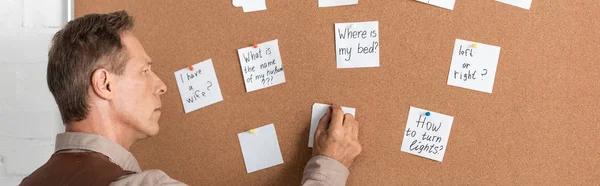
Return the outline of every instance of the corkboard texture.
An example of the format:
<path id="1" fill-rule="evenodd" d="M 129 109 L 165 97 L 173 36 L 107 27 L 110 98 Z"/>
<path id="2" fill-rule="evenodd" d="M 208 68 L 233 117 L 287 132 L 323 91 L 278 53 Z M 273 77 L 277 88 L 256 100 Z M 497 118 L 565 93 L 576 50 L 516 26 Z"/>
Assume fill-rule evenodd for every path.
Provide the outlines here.
<path id="1" fill-rule="evenodd" d="M 160 134 L 135 144 L 132 151 L 144 170 L 161 169 L 174 178 L 192 185 L 299 185 L 303 169 L 311 154 L 311 149 L 307 148 L 312 103 L 334 103 L 357 108 L 357 118 L 361 123 L 360 139 L 364 148 L 351 169 L 348 185 L 594 185 L 600 183 L 600 93 L 600 0 L 534 0 L 530 11 L 490 0 L 458 0 L 452 11 L 409 0 L 361 0 L 356 6 L 317 8 L 317 0 L 267 0 L 268 11 L 245 13 L 227 0 L 75 0 L 75 16 L 126 10 L 136 18 L 135 33 L 154 62 L 153 69 L 170 89 L 162 97 L 163 109 Z M 492 94 L 479 92 L 446 85 L 454 43 L 458 38 L 502 47 Z M 455 117 L 444 159 L 442 163 L 400 152 L 409 106 L 427 109 Z M 380 68 L 336 69 L 334 23 L 379 21 Z M 287 83 L 249 93 L 245 91 L 237 49 L 278 38 Z M 209 58 L 213 61 L 225 101 L 185 114 L 173 72 Z M 250 174 L 246 173 L 237 133 L 274 122 L 284 160 L 284 164 Z"/>

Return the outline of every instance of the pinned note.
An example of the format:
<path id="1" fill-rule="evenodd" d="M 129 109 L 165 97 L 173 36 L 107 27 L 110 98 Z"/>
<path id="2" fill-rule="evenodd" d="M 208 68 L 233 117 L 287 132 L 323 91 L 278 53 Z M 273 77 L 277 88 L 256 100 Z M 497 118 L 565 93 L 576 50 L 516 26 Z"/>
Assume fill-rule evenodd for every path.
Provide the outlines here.
<path id="1" fill-rule="evenodd" d="M 278 141 L 276 132 L 273 124 L 269 124 L 258 128 L 254 129 L 254 135 L 247 131 L 239 133 L 238 136 L 247 172 L 250 173 L 267 168 L 277 165 L 282 164 L 283 160 Z"/>
<path id="2" fill-rule="evenodd" d="M 449 85 L 485 92 L 492 93 L 496 71 L 500 53 L 500 47 L 456 39 L 452 60 L 449 72 L 447 84 Z"/>
<path id="3" fill-rule="evenodd" d="M 378 21 L 374 21 L 372 22 L 340 23 L 335 24 L 336 54 L 337 68 L 354 68 L 375 67 L 379 67 L 380 47 L 379 42 Z"/>
<path id="4" fill-rule="evenodd" d="M 417 1 L 425 3 L 439 7 L 451 10 L 453 10 L 455 4 L 455 0 L 417 0 Z"/>
<path id="5" fill-rule="evenodd" d="M 441 162 L 442 162 L 447 146 L 448 139 L 453 121 L 453 117 L 442 114 L 429 111 L 414 107 L 410 107 L 408 118 L 401 148 L 401 151 Z M 429 112 L 429 116 L 424 115 Z"/>
<path id="6" fill-rule="evenodd" d="M 176 78 L 185 113 L 188 113 L 215 103 L 222 101 L 223 99 L 216 75 L 213 65 L 212 60 L 208 58 L 208 60 L 201 62 L 175 72 L 175 78 Z"/>
<path id="7" fill-rule="evenodd" d="M 314 135 L 317 127 L 322 116 L 323 117 L 324 116 L 331 105 L 318 103 L 314 103 L 312 109 L 312 116 L 310 129 L 308 147 L 313 147 L 314 141 Z M 343 107 L 341 107 L 343 112 L 345 113 L 349 113 L 355 116 L 355 108 Z"/>
<path id="8" fill-rule="evenodd" d="M 318 6 L 321 7 L 329 7 L 340 6 L 353 5 L 358 4 L 358 0 L 319 0 L 318 2 Z"/>
<path id="9" fill-rule="evenodd" d="M 267 9 L 265 0 L 232 0 L 232 3 L 234 7 L 242 7 L 243 11 L 246 12 L 252 12 L 265 10 Z"/>
<path id="10" fill-rule="evenodd" d="M 532 0 L 496 0 L 496 1 L 511 5 L 519 7 L 525 9 L 529 10 L 532 2 Z"/>
<path id="11" fill-rule="evenodd" d="M 273 40 L 268 42 L 257 44 L 256 47 L 251 46 L 246 48 L 238 49 L 238 53 L 246 89 L 247 93 L 248 92 L 277 85 L 286 82 L 278 45 L 278 40 Z"/>

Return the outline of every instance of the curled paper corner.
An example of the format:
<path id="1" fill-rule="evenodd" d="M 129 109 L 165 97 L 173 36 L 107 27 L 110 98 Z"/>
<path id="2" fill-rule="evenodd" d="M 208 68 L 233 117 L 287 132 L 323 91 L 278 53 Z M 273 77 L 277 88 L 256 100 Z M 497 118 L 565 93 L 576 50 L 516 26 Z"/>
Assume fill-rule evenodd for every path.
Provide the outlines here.
<path id="1" fill-rule="evenodd" d="M 266 10 L 266 4 L 265 0 L 232 0 L 232 3 L 234 7 L 242 7 L 243 11 L 246 12 L 252 12 Z"/>

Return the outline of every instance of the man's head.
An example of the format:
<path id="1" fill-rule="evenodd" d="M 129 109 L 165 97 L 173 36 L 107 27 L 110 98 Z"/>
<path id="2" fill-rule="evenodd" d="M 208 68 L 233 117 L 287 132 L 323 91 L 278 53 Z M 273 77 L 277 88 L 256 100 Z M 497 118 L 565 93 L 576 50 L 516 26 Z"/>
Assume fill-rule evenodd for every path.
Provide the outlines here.
<path id="1" fill-rule="evenodd" d="M 96 123 L 100 122 L 104 124 L 109 123 L 113 128 L 131 131 L 138 137 L 155 135 L 159 129 L 158 124 L 161 104 L 160 95 L 166 92 L 166 86 L 151 70 L 151 60 L 137 38 L 132 34 L 133 20 L 126 12 L 122 11 L 108 14 L 91 14 L 76 19 L 70 22 L 54 36 L 48 58 L 47 83 L 59 107 L 63 121 L 67 125 L 92 118 Z"/>

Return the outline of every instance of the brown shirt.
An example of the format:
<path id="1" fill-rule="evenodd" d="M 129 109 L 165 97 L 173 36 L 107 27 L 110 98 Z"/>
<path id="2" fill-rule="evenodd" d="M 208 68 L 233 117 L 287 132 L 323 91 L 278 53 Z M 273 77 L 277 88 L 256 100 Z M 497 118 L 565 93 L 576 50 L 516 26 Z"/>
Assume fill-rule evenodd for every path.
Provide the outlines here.
<path id="1" fill-rule="evenodd" d="M 57 135 L 55 150 L 56 153 L 70 153 L 93 152 L 101 153 L 108 157 L 111 162 L 117 165 L 126 171 L 136 172 L 135 173 L 120 177 L 109 185 L 115 186 L 136 185 L 147 185 L 151 186 L 155 185 L 176 186 L 187 185 L 171 178 L 167 174 L 160 170 L 151 170 L 141 171 L 139 164 L 133 155 L 123 147 L 110 140 L 98 135 L 82 133 L 65 132 Z M 347 168 L 339 162 L 326 156 L 314 156 L 308 163 L 305 168 L 302 183 L 303 186 L 332 186 L 345 185 L 349 172 Z"/>

